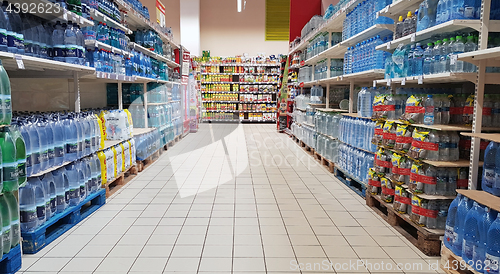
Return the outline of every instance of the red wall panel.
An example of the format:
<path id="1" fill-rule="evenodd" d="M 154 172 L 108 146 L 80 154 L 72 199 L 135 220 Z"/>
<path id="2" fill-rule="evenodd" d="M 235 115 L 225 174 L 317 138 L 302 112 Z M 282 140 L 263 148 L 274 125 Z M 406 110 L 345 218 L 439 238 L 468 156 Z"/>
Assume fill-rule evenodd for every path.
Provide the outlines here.
<path id="1" fill-rule="evenodd" d="M 322 0 L 290 0 L 290 41 L 293 41 L 297 36 L 300 37 L 302 29 L 309 20 L 315 15 L 321 15 L 322 9 Z"/>

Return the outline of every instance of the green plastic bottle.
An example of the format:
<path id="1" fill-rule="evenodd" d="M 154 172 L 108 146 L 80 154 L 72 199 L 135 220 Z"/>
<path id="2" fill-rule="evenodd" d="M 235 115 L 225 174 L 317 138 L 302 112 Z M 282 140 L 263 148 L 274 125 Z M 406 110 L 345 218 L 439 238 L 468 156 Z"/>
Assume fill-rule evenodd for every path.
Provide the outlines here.
<path id="1" fill-rule="evenodd" d="M 13 125 L 10 127 L 10 131 L 12 134 L 12 138 L 14 141 L 16 150 L 17 166 L 18 186 L 21 187 L 25 184 L 27 180 L 26 173 L 26 147 L 25 142 L 19 130 L 18 129 L 17 125 Z"/>
<path id="2" fill-rule="evenodd" d="M 11 216 L 9 206 L 5 197 L 5 195 L 0 195 L 0 213 L 2 216 L 2 235 L 3 249 L 3 253 L 6 254 L 10 251 L 11 243 Z"/>
<path id="3" fill-rule="evenodd" d="M 18 182 L 16 149 L 15 144 L 12 138 L 12 135 L 8 127 L 4 127 L 0 132 L 0 145 L 2 153 L 2 166 L 3 180 L 3 192 L 10 192 L 18 190 L 19 186 Z"/>
<path id="4" fill-rule="evenodd" d="M 11 93 L 11 89 L 9 77 L 4 67 L 3 66 L 1 60 L 0 63 L 0 70 L 1 94 L 0 94 L 3 117 L 0 121 L 2 125 L 10 125 L 12 120 L 12 116 Z"/>
<path id="5" fill-rule="evenodd" d="M 19 244 L 20 240 L 20 226 L 19 205 L 17 200 L 15 196 L 14 196 L 12 192 L 6 192 L 8 193 L 4 193 L 5 199 L 6 199 L 9 206 L 11 218 L 10 226 L 11 234 L 11 248 L 13 248 Z"/>

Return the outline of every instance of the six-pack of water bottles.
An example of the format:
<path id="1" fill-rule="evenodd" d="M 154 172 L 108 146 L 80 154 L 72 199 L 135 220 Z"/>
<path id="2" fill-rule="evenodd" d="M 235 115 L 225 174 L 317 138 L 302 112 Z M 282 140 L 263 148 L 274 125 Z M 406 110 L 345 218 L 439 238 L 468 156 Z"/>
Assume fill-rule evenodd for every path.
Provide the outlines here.
<path id="1" fill-rule="evenodd" d="M 360 3 L 356 6 L 351 11 L 346 14 L 346 18 L 343 23 L 342 40 L 345 40 L 371 27 L 376 24 L 393 24 L 393 20 L 389 18 L 381 16 L 377 16 L 377 12 L 383 9 L 388 5 L 392 3 L 392 0 L 368 0 Z"/>
<path id="2" fill-rule="evenodd" d="M 386 59 L 390 58 L 390 54 L 384 51 L 375 50 L 376 46 L 380 45 L 392 39 L 391 37 L 380 37 L 378 34 L 377 36 L 361 42 L 357 43 L 355 46 L 349 47 L 344 55 L 344 74 L 358 73 L 359 72 L 376 69 L 384 69 L 384 64 L 386 63 Z"/>

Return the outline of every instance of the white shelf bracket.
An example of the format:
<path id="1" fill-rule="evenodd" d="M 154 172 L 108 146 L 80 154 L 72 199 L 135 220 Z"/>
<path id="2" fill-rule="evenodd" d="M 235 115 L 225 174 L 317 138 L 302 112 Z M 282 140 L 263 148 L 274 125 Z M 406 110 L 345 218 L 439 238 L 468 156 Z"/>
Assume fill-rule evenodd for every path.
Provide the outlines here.
<path id="1" fill-rule="evenodd" d="M 123 100 L 122 93 L 123 95 L 122 90 L 122 81 L 118 81 L 118 106 L 120 110 L 123 110 Z"/>
<path id="2" fill-rule="evenodd" d="M 75 112 L 79 113 L 80 111 L 81 113 L 81 105 L 79 83 L 79 74 L 76 70 L 73 74 L 74 91 L 75 97 Z"/>
<path id="3" fill-rule="evenodd" d="M 145 116 L 144 114 L 145 124 L 145 128 L 149 128 L 148 123 L 148 108 L 147 101 L 148 103 L 147 87 L 147 83 L 144 83 L 143 86 L 143 100 L 144 110 Z"/>
<path id="4" fill-rule="evenodd" d="M 330 92 L 329 93 L 330 89 L 330 83 L 327 83 L 325 93 L 326 91 L 326 95 L 325 104 L 326 102 L 325 108 L 327 108 L 328 110 L 329 106 L 329 102 Z"/>
<path id="5" fill-rule="evenodd" d="M 355 85 L 354 87 L 354 82 L 352 79 L 350 82 L 349 100 L 349 113 L 353 113 L 354 107 L 354 91 Z"/>

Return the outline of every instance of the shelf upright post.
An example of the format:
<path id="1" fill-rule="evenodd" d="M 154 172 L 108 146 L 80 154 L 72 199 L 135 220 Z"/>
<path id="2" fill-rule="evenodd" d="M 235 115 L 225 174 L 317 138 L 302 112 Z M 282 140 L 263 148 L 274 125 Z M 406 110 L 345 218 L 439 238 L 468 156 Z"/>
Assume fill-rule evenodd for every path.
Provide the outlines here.
<path id="1" fill-rule="evenodd" d="M 144 93 L 143 99 L 144 109 L 145 117 L 144 115 L 145 123 L 145 128 L 149 128 L 148 123 L 148 106 L 147 101 L 148 103 L 147 87 L 147 83 L 143 83 L 143 95 Z"/>
<path id="2" fill-rule="evenodd" d="M 118 106 L 121 111 L 123 109 L 123 105 L 122 88 L 122 81 L 118 81 Z"/>
<path id="3" fill-rule="evenodd" d="M 484 96 L 486 69 L 486 60 L 481 60 L 478 65 L 478 69 L 475 90 L 475 103 L 473 117 L 473 122 L 472 133 L 481 133 L 482 125 L 482 119 Z M 472 137 L 471 144 L 471 150 L 469 168 L 469 189 L 473 190 L 477 189 L 477 178 L 478 178 L 480 146 L 481 138 Z M 479 34 L 479 42 L 478 49 L 483 50 L 487 48 L 490 17 L 491 0 L 483 0 L 481 6 L 481 24 Z"/>
<path id="4" fill-rule="evenodd" d="M 73 74 L 74 91 L 75 95 L 75 112 L 79 113 L 80 112 L 81 112 L 80 92 L 79 85 L 79 74 L 76 70 Z"/>
<path id="5" fill-rule="evenodd" d="M 350 83 L 349 100 L 349 113 L 353 113 L 354 107 L 354 80 L 351 80 Z"/>
<path id="6" fill-rule="evenodd" d="M 327 83 L 325 93 L 326 91 L 326 97 L 325 101 L 326 105 L 325 108 L 329 108 L 329 102 L 330 92 L 329 94 L 330 87 L 330 83 Z"/>

